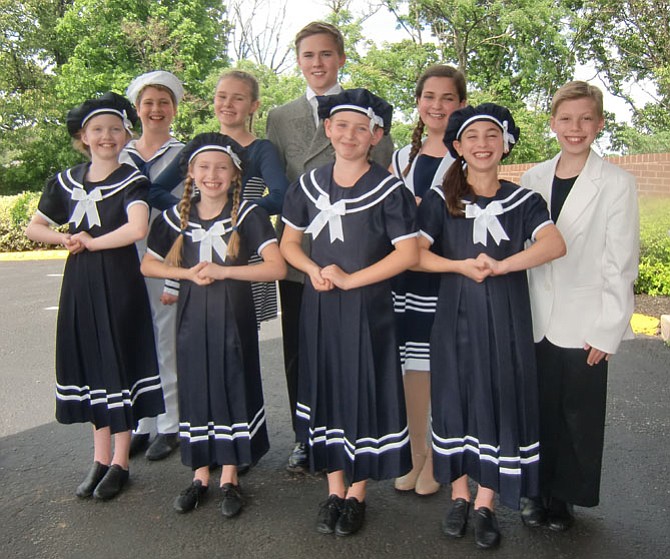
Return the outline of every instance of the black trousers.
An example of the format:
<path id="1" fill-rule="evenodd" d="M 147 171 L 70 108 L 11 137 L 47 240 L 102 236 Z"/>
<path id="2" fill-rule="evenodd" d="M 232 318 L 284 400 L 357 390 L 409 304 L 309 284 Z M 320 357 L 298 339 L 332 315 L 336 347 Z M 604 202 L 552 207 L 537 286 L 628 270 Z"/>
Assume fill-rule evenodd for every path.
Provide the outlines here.
<path id="1" fill-rule="evenodd" d="M 294 281 L 280 280 L 279 285 L 283 342 L 284 363 L 292 426 L 294 433 L 296 428 L 296 419 L 295 415 L 297 402 L 298 384 L 299 332 L 299 322 L 303 288 L 303 284 Z"/>
<path id="2" fill-rule="evenodd" d="M 540 476 L 541 492 L 544 497 L 553 497 L 579 506 L 590 507 L 598 505 L 599 500 L 606 408 L 607 374 L 607 362 L 603 359 L 598 365 L 590 366 L 586 363 L 588 352 L 582 349 L 558 347 L 544 339 L 536 345 L 540 399 Z"/>

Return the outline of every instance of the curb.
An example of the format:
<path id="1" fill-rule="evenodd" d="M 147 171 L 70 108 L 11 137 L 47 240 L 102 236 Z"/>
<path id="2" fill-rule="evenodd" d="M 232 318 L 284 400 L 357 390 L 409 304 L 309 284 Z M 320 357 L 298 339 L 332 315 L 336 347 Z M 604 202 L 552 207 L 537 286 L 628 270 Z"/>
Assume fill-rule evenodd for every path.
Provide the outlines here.
<path id="1" fill-rule="evenodd" d="M 0 262 L 34 261 L 49 260 L 64 260 L 68 254 L 68 250 L 46 250 L 42 251 L 10 252 L 4 253 L 0 253 Z"/>

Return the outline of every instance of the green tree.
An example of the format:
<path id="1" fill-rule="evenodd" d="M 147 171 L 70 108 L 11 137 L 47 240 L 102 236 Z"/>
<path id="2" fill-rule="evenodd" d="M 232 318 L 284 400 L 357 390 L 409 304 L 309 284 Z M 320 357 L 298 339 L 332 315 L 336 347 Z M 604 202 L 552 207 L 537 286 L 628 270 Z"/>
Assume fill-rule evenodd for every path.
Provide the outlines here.
<path id="1" fill-rule="evenodd" d="M 176 135 L 189 136 L 197 124 L 209 118 L 212 92 L 203 87 L 207 76 L 227 65 L 226 44 L 228 26 L 221 2 L 210 0 L 116 0 L 32 1 L 15 4 L 1 0 L 3 9 L 0 16 L 4 31 L 0 75 L 0 146 L 4 159 L 0 161 L 0 187 L 6 193 L 29 189 L 39 189 L 50 174 L 77 161 L 79 157 L 71 148 L 63 122 L 67 110 L 85 99 L 109 90 L 123 93 L 132 78 L 143 72 L 156 69 L 171 70 L 184 81 L 188 94 L 182 103 L 175 124 Z"/>
<path id="2" fill-rule="evenodd" d="M 422 31 L 427 28 L 437 40 L 441 60 L 454 64 L 465 73 L 471 88 L 492 93 L 500 102 L 507 103 L 522 99 L 534 108 L 546 109 L 553 92 L 571 76 L 574 69 L 574 60 L 568 34 L 571 13 L 560 0 L 425 0 L 411 0 L 407 1 L 385 0 L 385 4 L 395 13 L 400 25 L 407 30 L 415 42 L 421 41 Z"/>
<path id="3" fill-rule="evenodd" d="M 608 83 L 611 92 L 625 100 L 633 112 L 633 126 L 620 125 L 612 128 L 612 147 L 627 153 L 638 153 L 642 150 L 665 151 L 670 150 L 670 0 L 623 0 L 616 2 L 604 0 L 575 0 L 568 2 L 580 15 L 575 23 L 579 59 L 584 62 L 592 61 Z M 655 101 L 640 104 L 632 92 L 631 84 L 653 84 L 646 89 L 654 89 Z"/>

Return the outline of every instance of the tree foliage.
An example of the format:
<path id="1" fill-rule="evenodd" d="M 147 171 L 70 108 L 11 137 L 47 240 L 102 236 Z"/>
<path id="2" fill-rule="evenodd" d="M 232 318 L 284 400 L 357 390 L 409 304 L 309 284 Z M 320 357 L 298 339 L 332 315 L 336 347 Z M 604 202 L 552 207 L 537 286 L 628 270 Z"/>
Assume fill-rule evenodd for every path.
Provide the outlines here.
<path id="1" fill-rule="evenodd" d="M 612 147 L 631 153 L 649 149 L 656 151 L 670 150 L 670 0 L 623 0 L 616 2 L 604 0 L 584 0 L 570 2 L 580 16 L 575 25 L 576 32 L 575 43 L 582 62 L 593 62 L 598 71 L 605 77 L 612 93 L 626 100 L 633 112 L 633 127 L 620 125 L 612 130 Z M 641 104 L 631 92 L 631 84 L 653 83 L 655 101 Z"/>
<path id="2" fill-rule="evenodd" d="M 226 37 L 228 29 L 221 3 L 211 0 L 77 0 L 71 1 L 39 0 L 17 3 L 1 0 L 3 32 L 0 77 L 0 144 L 3 157 L 0 169 L 0 186 L 6 192 L 40 188 L 48 175 L 78 160 L 79 156 L 71 149 L 69 139 L 62 123 L 66 111 L 85 99 L 108 90 L 124 92 L 131 79 L 141 73 L 159 68 L 172 71 L 185 82 L 189 95 L 181 106 L 175 128 L 177 134 L 190 135 L 196 124 L 210 115 L 211 91 L 203 91 L 202 85 L 208 75 L 226 64 Z"/>
<path id="3" fill-rule="evenodd" d="M 670 150 L 670 0 L 367 0 L 324 0 L 324 19 L 338 26 L 345 37 L 347 60 L 340 77 L 344 87 L 367 87 L 390 101 L 396 109 L 393 134 L 398 146 L 408 142 L 416 117 L 414 91 L 417 78 L 428 65 L 439 62 L 455 65 L 467 74 L 470 103 L 493 101 L 509 106 L 522 130 L 521 139 L 509 162 L 537 161 L 552 156 L 558 149 L 549 132 L 547 115 L 552 94 L 560 85 L 573 78 L 576 60 L 592 63 L 608 83 L 611 92 L 627 100 L 634 111 L 632 124 L 621 124 L 609 115 L 606 127 L 613 150 L 628 152 Z M 212 95 L 219 75 L 229 64 L 228 47 L 237 65 L 259 77 L 262 104 L 254 122 L 254 132 L 262 137 L 268 110 L 302 94 L 305 83 L 293 63 L 292 41 L 284 40 L 288 0 L 232 0 L 226 3 L 209 0 L 0 0 L 0 193 L 40 188 L 48 175 L 77 161 L 62 123 L 66 111 L 84 99 L 107 90 L 124 91 L 133 76 L 158 68 L 172 71 L 184 81 L 187 94 L 180 107 L 173 131 L 184 140 L 197 132 L 219 129 L 212 111 Z M 381 10 L 395 15 L 396 26 L 406 34 L 403 39 L 375 44 L 363 31 L 367 20 Z M 630 83 L 654 84 L 654 102 L 640 103 L 630 92 Z"/>

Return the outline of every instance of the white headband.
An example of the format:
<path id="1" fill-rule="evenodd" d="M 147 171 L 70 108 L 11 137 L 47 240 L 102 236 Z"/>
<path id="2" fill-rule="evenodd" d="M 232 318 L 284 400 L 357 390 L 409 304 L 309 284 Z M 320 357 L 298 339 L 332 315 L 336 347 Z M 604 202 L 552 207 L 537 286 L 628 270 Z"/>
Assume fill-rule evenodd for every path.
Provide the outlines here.
<path id="1" fill-rule="evenodd" d="M 509 123 L 506 119 L 502 123 L 496 118 L 491 115 L 485 114 L 478 114 L 480 115 L 475 115 L 467 119 L 460 127 L 456 135 L 456 140 L 460 139 L 462 132 L 472 123 L 479 120 L 488 120 L 493 122 L 500 127 L 503 133 L 503 139 L 504 153 L 509 153 L 510 149 L 510 144 L 515 144 L 516 141 L 513 135 L 508 131 Z"/>
<path id="2" fill-rule="evenodd" d="M 125 110 L 121 111 L 116 109 L 108 108 L 100 108 L 96 109 L 90 113 L 83 119 L 81 125 L 82 129 L 90 119 L 96 116 L 103 114 L 112 114 L 121 118 L 124 127 L 129 134 L 133 134 L 133 129 L 131 121 L 128 119 L 127 114 Z"/>
<path id="3" fill-rule="evenodd" d="M 220 151 L 226 153 L 232 160 L 235 166 L 238 170 L 242 171 L 241 161 L 238 155 L 234 152 L 230 146 L 222 146 L 215 144 L 209 144 L 201 147 L 196 150 L 189 158 L 188 163 L 190 164 L 193 159 L 199 154 L 206 151 Z"/>
<path id="4" fill-rule="evenodd" d="M 344 110 L 350 110 L 358 112 L 367 116 L 370 120 L 370 132 L 373 133 L 375 125 L 383 128 L 384 124 L 383 119 L 378 115 L 374 111 L 371 107 L 365 108 L 357 105 L 349 104 L 343 104 L 341 105 L 337 105 L 331 108 L 330 113 L 331 117 L 336 112 Z"/>

